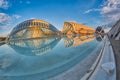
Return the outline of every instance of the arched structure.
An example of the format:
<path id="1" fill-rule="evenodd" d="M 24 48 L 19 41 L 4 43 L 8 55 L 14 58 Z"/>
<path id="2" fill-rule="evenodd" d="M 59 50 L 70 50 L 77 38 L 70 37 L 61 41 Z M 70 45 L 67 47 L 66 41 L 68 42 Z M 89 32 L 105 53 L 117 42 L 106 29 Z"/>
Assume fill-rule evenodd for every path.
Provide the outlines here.
<path id="1" fill-rule="evenodd" d="M 57 35 L 59 32 L 54 26 L 49 23 L 42 20 L 31 19 L 33 20 L 28 20 L 23 22 L 19 24 L 14 28 L 13 29 L 9 36 L 10 41 L 11 40 L 22 39 L 33 38 L 44 37 L 50 35 Z"/>
<path id="2" fill-rule="evenodd" d="M 62 32 L 64 34 L 92 34 L 96 31 L 94 29 L 84 25 L 73 22 L 64 22 L 64 26 Z"/>
<path id="3" fill-rule="evenodd" d="M 108 33 L 109 37 L 110 37 L 116 40 L 120 40 L 120 20 L 118 20 L 115 24 L 114 26 L 113 24 L 113 26 L 109 32 Z"/>
<path id="4" fill-rule="evenodd" d="M 96 29 L 95 33 L 99 34 L 103 34 L 104 32 L 104 28 L 103 30 L 102 26 L 98 26 Z"/>

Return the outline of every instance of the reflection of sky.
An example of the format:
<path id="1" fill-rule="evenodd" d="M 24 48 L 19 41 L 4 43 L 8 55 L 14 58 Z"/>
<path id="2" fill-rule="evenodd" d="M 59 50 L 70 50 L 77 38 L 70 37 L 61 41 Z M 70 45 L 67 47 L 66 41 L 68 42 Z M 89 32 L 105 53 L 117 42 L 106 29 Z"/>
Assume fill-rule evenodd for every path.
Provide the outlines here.
<path id="1" fill-rule="evenodd" d="M 54 40 L 52 40 L 52 44 L 49 45 L 49 43 L 48 44 L 49 46 L 53 44 L 54 44 L 54 42 L 58 41 L 57 42 L 54 46 L 50 51 L 45 53 L 44 55 L 38 56 L 30 56 L 17 52 L 18 51 L 14 49 L 16 48 L 11 48 L 11 47 L 5 44 L 0 47 L 0 52 L 3 53 L 4 51 L 4 54 L 1 54 L 0 57 L 0 75 L 3 76 L 22 76 L 20 77 L 14 77 L 7 80 L 9 80 L 15 78 L 17 78 L 14 80 L 24 80 L 21 78 L 30 78 L 31 76 L 36 77 L 36 76 L 40 78 L 47 78 L 51 76 L 54 76 L 61 73 L 62 72 L 66 71 L 68 69 L 73 66 L 86 57 L 99 45 L 99 42 L 90 39 L 90 42 L 87 41 L 87 43 L 81 44 L 75 47 L 73 47 L 67 48 L 64 43 L 64 41 L 65 39 L 69 40 L 69 38 L 63 38 L 60 40 L 58 37 L 59 41 L 56 40 L 58 39 L 57 38 Z M 34 47 L 30 48 L 28 49 L 32 49 Z M 23 52 L 25 51 L 23 47 Z M 36 49 L 39 49 L 38 46 Z M 51 42 L 49 40 L 50 44 Z M 5 50 L 7 49 L 8 51 Z M 46 43 L 45 45 L 47 45 Z M 35 49 L 35 46 L 34 48 Z"/>
<path id="2" fill-rule="evenodd" d="M 54 37 L 50 38 L 51 37 L 47 38 L 37 39 L 26 40 L 12 41 L 8 42 L 9 46 L 15 50 L 15 51 L 24 55 L 33 56 L 42 55 L 52 50 L 52 48 L 54 48 L 60 40 L 61 38 L 58 37 L 59 38 Z M 65 47 L 70 48 L 68 47 L 72 47 L 79 46 L 80 45 L 91 41 L 94 40 L 94 35 L 89 35 L 85 36 L 78 36 L 73 38 L 69 36 L 65 37 L 62 38 L 63 39 Z"/>

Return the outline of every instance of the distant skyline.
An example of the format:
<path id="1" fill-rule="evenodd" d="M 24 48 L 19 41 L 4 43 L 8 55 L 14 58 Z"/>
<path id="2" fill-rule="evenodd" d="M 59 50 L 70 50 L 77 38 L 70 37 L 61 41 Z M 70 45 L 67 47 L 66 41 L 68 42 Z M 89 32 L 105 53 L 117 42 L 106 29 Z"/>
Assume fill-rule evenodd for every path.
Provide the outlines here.
<path id="1" fill-rule="evenodd" d="M 120 17 L 120 0 L 0 0 L 0 36 L 8 34 L 12 29 L 14 27 L 21 22 L 22 22 L 29 19 L 38 19 L 46 21 L 54 25 L 57 29 L 62 30 L 64 22 L 67 21 L 74 21 L 81 24 L 84 24 L 91 27 L 95 28 L 100 25 L 104 25 L 106 23 L 112 22 L 118 20 Z"/>

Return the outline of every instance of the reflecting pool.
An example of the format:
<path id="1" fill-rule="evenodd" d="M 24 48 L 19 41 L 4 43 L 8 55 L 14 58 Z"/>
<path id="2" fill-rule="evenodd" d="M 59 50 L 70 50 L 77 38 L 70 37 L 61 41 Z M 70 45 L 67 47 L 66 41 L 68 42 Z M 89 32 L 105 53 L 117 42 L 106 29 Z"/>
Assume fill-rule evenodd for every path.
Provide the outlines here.
<path id="1" fill-rule="evenodd" d="M 34 39 L 24 40 L 10 41 L 0 47 L 0 80 L 45 80 L 50 78 L 61 74 L 68 70 L 83 60 L 89 55 L 99 46 L 101 42 L 97 41 L 92 34 L 88 36 L 80 36 L 74 37 L 74 38 L 70 36 L 64 37 L 50 37 L 46 38 Z"/>

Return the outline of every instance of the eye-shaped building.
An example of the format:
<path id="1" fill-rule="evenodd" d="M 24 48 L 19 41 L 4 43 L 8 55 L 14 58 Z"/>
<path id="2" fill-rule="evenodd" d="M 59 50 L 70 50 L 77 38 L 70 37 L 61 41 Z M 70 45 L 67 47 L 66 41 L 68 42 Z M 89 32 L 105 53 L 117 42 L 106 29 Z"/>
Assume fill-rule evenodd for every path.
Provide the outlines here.
<path id="1" fill-rule="evenodd" d="M 54 26 L 49 23 L 42 20 L 31 19 L 33 20 L 28 20 L 23 22 L 19 24 L 14 28 L 13 29 L 10 34 L 9 36 L 9 40 L 25 39 L 32 38 L 36 38 L 48 36 L 53 35 L 57 35 L 59 33 L 59 29 L 58 31 Z"/>

